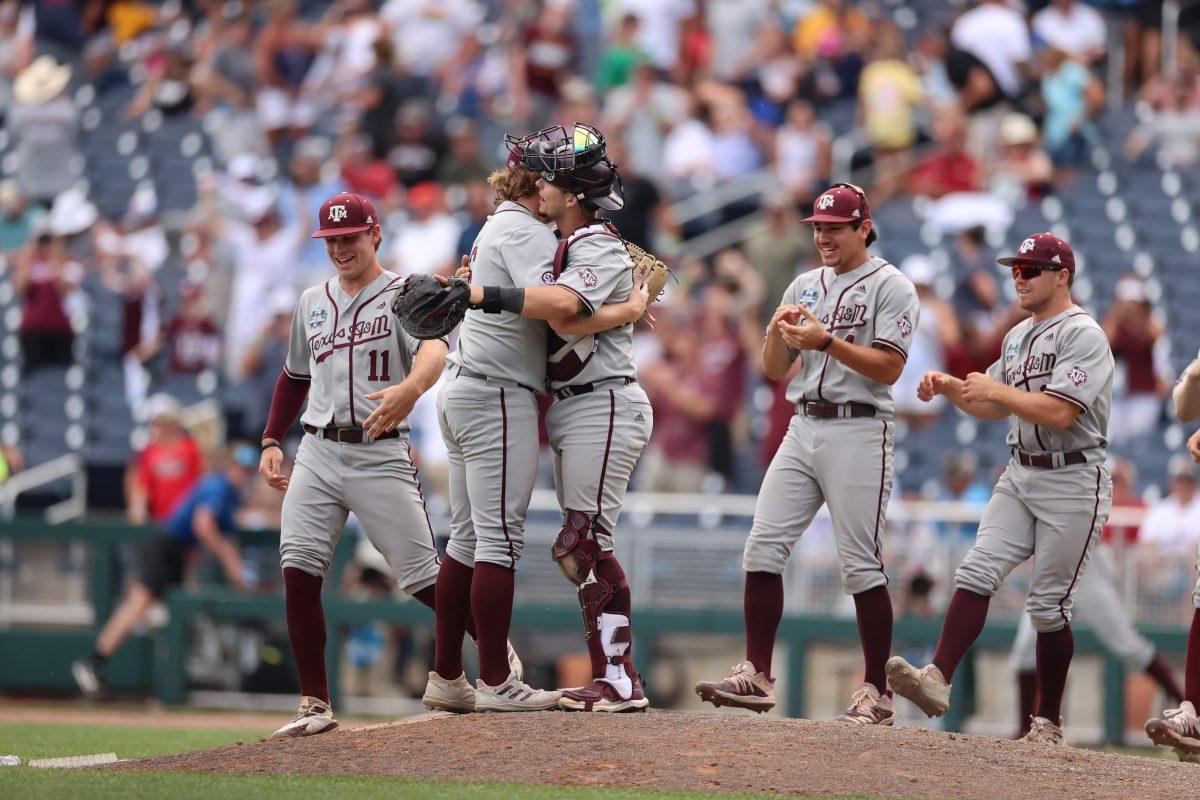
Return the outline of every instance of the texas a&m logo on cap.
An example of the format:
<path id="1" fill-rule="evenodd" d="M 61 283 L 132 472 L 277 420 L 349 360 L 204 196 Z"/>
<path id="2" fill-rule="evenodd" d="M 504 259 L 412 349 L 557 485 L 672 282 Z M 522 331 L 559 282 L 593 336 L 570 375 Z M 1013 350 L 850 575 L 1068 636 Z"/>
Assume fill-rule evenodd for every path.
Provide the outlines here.
<path id="1" fill-rule="evenodd" d="M 1020 254 L 1024 254 L 1032 251 L 1037 246 L 1033 238 L 1026 238 L 1019 247 L 1018 252 Z"/>
<path id="2" fill-rule="evenodd" d="M 826 210 L 833 207 L 835 203 L 835 198 L 832 194 L 826 193 L 819 198 L 817 205 L 818 210 Z"/>
<path id="3" fill-rule="evenodd" d="M 347 218 L 348 214 L 347 207 L 343 204 L 336 205 L 330 205 L 328 213 L 328 220 L 332 222 L 339 222 Z"/>
<path id="4" fill-rule="evenodd" d="M 340 193 L 330 198 L 322 206 L 319 214 L 320 228 L 311 234 L 312 238 L 317 238 L 353 234 L 368 230 L 377 224 L 377 216 L 372 202 L 364 196 L 350 193 Z"/>

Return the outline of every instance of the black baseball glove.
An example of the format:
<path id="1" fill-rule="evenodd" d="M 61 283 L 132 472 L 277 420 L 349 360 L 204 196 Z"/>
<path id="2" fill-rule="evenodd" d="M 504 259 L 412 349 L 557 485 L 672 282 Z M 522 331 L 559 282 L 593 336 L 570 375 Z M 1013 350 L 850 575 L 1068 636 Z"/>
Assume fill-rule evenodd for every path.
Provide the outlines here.
<path id="1" fill-rule="evenodd" d="M 444 285 L 431 275 L 413 275 L 406 278 L 391 302 L 391 310 L 398 318 L 405 331 L 415 338 L 421 340 L 441 338 L 446 336 L 461 323 L 469 307 L 470 289 L 468 282 L 455 277 L 448 278 L 449 285 Z"/>

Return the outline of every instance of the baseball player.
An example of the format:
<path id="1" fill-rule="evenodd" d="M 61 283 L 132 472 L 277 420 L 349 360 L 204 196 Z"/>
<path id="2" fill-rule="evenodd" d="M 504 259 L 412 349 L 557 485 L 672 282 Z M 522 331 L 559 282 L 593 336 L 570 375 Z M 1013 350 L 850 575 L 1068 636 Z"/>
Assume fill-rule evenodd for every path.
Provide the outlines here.
<path id="1" fill-rule="evenodd" d="M 1116 585 L 1116 568 L 1110 548 L 1101 543 L 1095 551 L 1087 570 L 1080 575 L 1072 612 L 1073 624 L 1087 626 L 1095 633 L 1104 649 L 1121 660 L 1130 671 L 1144 673 L 1154 680 L 1173 703 L 1182 699 L 1182 691 L 1170 667 L 1154 647 L 1134 626 Z M 1030 614 L 1022 614 L 1009 658 L 1017 675 L 1019 704 L 1019 720 L 1032 719 L 1036 710 L 1036 634 Z M 1022 727 L 1020 736 L 1027 732 Z"/>
<path id="2" fill-rule="evenodd" d="M 861 188 L 838 183 L 816 198 L 809 222 L 823 266 L 798 276 L 787 289 L 766 331 L 762 354 L 763 372 L 774 381 L 783 378 L 798 358 L 801 364 L 786 393 L 797 410 L 764 478 L 743 556 L 746 657 L 727 679 L 697 683 L 696 691 L 704 701 L 767 712 L 775 704 L 771 659 L 784 602 L 783 572 L 791 552 L 823 503 L 830 506 L 844 590 L 854 598 L 865 665 L 865 680 L 838 721 L 856 724 L 892 725 L 895 714 L 883 667 L 891 647 L 892 611 L 880 543 L 892 488 L 894 436 L 892 386 L 902 374 L 912 336 L 920 321 L 916 288 L 896 267 L 867 251 L 876 239 L 869 203 Z"/>
<path id="3" fill-rule="evenodd" d="M 477 237 L 460 273 L 489 285 L 476 288 L 475 307 L 461 325 L 456 352 L 448 359 L 447 379 L 438 396 L 439 419 L 449 455 L 452 516 L 451 536 L 436 584 L 437 613 L 435 665 L 423 700 L 427 707 L 451 711 L 529 711 L 557 707 L 561 693 L 532 689 L 513 673 L 504 655 L 512 608 L 515 570 L 523 549 L 526 514 L 535 478 L 539 446 L 537 396 L 546 392 L 547 321 L 575 336 L 633 322 L 646 310 L 646 294 L 607 307 L 601 315 L 580 316 L 582 301 L 571 291 L 542 285 L 552 279 L 558 242 L 539 209 L 538 173 L 521 165 L 524 148 L 538 137 L 506 137 L 510 155 L 504 169 L 489 177 L 498 204 Z M 461 661 L 462 637 L 469 612 L 473 612 L 479 629 L 480 676 L 474 689 L 466 680 Z"/>
<path id="4" fill-rule="evenodd" d="M 563 691 L 558 705 L 567 710 L 616 712 L 641 711 L 648 707 L 640 675 L 633 667 L 630 586 L 613 552 L 613 534 L 629 479 L 652 430 L 653 416 L 648 398 L 637 384 L 633 353 L 632 323 L 642 315 L 649 295 L 633 278 L 633 264 L 616 229 L 601 218 L 602 211 L 622 208 L 624 199 L 618 168 L 607 157 L 603 135 L 588 125 L 576 122 L 569 137 L 560 125 L 540 131 L 522 142 L 520 164 L 539 174 L 539 210 L 558 225 L 559 243 L 542 281 L 550 285 L 521 289 L 471 285 L 471 302 L 549 320 L 547 374 L 555 399 L 545 419 L 555 459 L 556 486 L 564 521 L 551 553 L 569 580 L 578 587 L 593 680 L 588 686 Z M 562 322 L 580 315 L 591 324 Z"/>
<path id="5" fill-rule="evenodd" d="M 926 402 L 939 393 L 970 415 L 985 419 L 1012 419 L 1007 441 L 1013 452 L 981 519 L 976 542 L 956 571 L 956 585 L 931 664 L 917 670 L 901 657 L 888 659 L 887 674 L 893 690 L 914 702 L 929 716 L 941 716 L 949 706 L 952 674 L 985 623 L 990 600 L 1010 572 L 1032 556 L 1033 566 L 1026 609 L 1036 630 L 1037 708 L 1023 741 L 1064 745 L 1060 706 L 1075 645 L 1071 629 L 1073 597 L 1111 507 L 1111 481 L 1106 452 L 1114 356 L 1102 328 L 1070 299 L 1075 267 L 1073 252 L 1065 241 L 1047 232 L 1026 237 L 1015 256 L 999 259 L 999 264 L 1011 267 L 1019 306 L 1033 316 L 1015 325 L 1004 338 L 1001 356 L 984 374 L 970 373 L 964 381 L 940 372 L 925 373 L 917 393 Z"/>
<path id="6" fill-rule="evenodd" d="M 288 630 L 301 684 L 301 703 L 296 717 L 274 733 L 274 737 L 306 736 L 337 727 L 329 701 L 325 657 L 326 628 L 320 594 L 324 576 L 350 510 L 354 512 L 369 540 L 384 557 L 403 590 L 427 606 L 434 607 L 438 557 L 417 474 L 409 454 L 407 417 L 418 397 L 436 383 L 449 347 L 445 340 L 416 341 L 402 330 L 389 308 L 390 290 L 400 285 L 400 276 L 382 269 L 376 254 L 383 236 L 373 204 L 363 196 L 342 193 L 327 200 L 319 211 L 320 227 L 310 236 L 323 239 L 337 276 L 304 291 L 296 307 L 286 363 L 278 379 L 262 441 L 260 471 L 270 486 L 286 493 L 282 511 L 280 552 L 284 581 Z M 290 480 L 280 472 L 283 454 L 279 444 L 308 399 L 302 422 L 305 431 Z"/>
<path id="7" fill-rule="evenodd" d="M 1200 763 L 1200 716 L 1196 713 L 1200 705 L 1200 574 L 1191 597 L 1195 608 L 1189 634 L 1185 666 L 1185 681 L 1183 699 L 1178 708 L 1165 710 L 1162 717 L 1149 719 L 1145 727 L 1146 733 L 1156 744 L 1173 747 L 1180 760 Z M 1200 355 L 1185 370 L 1174 390 L 1173 397 L 1177 415 L 1181 422 L 1190 422 L 1200 417 Z M 1192 459 L 1200 464 L 1200 430 L 1188 439 L 1187 446 Z M 1200 551 L 1197 552 L 1197 567 L 1200 571 Z"/>

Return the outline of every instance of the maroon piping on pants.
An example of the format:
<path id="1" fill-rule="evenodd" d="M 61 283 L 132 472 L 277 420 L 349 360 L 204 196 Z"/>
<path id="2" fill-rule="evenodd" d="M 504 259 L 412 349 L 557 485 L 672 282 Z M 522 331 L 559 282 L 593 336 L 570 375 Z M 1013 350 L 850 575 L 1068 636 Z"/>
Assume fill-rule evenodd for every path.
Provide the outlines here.
<path id="1" fill-rule="evenodd" d="M 609 458 L 615 418 L 615 391 L 610 388 L 610 417 L 606 442 L 605 452 L 602 465 L 597 496 L 597 513 L 596 520 L 598 521 L 602 511 L 603 490 Z"/>
<path id="2" fill-rule="evenodd" d="M 1100 499 L 1100 489 L 1102 472 L 1101 467 L 1097 465 L 1096 472 L 1095 504 L 1088 537 L 1078 562 L 1071 582 L 1066 593 L 1058 604 L 1061 615 L 1065 622 L 1069 624 L 1069 620 L 1066 614 L 1064 605 L 1065 601 L 1069 598 L 1078 579 L 1082 563 L 1087 553 L 1091 540 L 1095 533 L 1095 525 L 1098 515 L 1098 510 Z"/>
<path id="3" fill-rule="evenodd" d="M 423 490 L 416 464 L 412 461 L 411 450 L 411 443 L 406 440 L 406 447 L 409 459 L 410 465 L 413 471 L 413 477 L 416 483 L 419 497 L 426 520 L 431 542 L 435 552 L 435 563 L 440 565 L 441 561 L 441 557 L 438 553 L 436 539 L 429 516 L 427 504 L 423 496 Z"/>
<path id="4" fill-rule="evenodd" d="M 502 529 L 507 543 L 510 560 L 510 568 L 515 569 L 516 559 L 507 525 L 506 495 L 507 491 L 506 485 L 507 481 L 507 437 L 508 423 L 507 418 L 505 389 L 500 387 L 500 401 L 502 413 L 502 448 L 501 452 L 502 462 L 501 489 L 500 508 Z"/>
<path id="5" fill-rule="evenodd" d="M 875 557 L 879 561 L 881 572 L 887 580 L 887 575 L 881 553 L 880 526 L 882 519 L 882 499 L 884 491 L 886 476 L 886 459 L 887 455 L 886 442 L 888 427 L 887 421 L 883 420 L 883 427 L 880 486 L 877 504 L 877 514 L 874 533 Z"/>

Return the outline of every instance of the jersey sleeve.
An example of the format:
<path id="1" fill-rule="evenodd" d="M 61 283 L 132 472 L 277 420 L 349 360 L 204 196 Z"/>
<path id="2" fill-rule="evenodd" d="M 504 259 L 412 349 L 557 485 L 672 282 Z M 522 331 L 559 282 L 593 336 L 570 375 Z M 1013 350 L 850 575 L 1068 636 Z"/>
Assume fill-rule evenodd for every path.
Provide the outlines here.
<path id="1" fill-rule="evenodd" d="M 1113 358 L 1107 338 L 1100 328 L 1089 325 L 1070 329 L 1059 336 L 1057 357 L 1050 380 L 1042 390 L 1047 394 L 1069 402 L 1086 412 L 1111 377 L 1113 369 Z"/>
<path id="2" fill-rule="evenodd" d="M 920 306 L 915 288 L 911 282 L 902 275 L 893 274 L 880 286 L 876 302 L 875 319 L 875 337 L 870 344 L 875 347 L 892 351 L 897 353 L 906 360 L 913 335 L 919 322 Z"/>
<path id="3" fill-rule="evenodd" d="M 293 317 L 289 339 L 289 345 L 284 367 L 286 373 L 292 377 L 305 379 L 310 378 L 310 352 L 307 337 L 307 332 L 302 310 L 304 304 L 298 303 L 293 313 Z"/>
<path id="4" fill-rule="evenodd" d="M 801 289 L 800 288 L 800 280 L 796 279 L 786 288 L 783 294 L 779 305 L 783 306 L 787 305 L 796 306 L 800 304 Z M 800 355 L 800 351 L 789 346 L 787 348 L 789 362 L 794 362 Z"/>
<path id="5" fill-rule="evenodd" d="M 987 376 L 1002 383 L 1006 383 L 1005 370 L 1003 359 L 1001 358 L 995 361 L 987 368 L 986 372 Z"/>
<path id="6" fill-rule="evenodd" d="M 586 238 L 572 244 L 569 267 L 565 267 L 557 280 L 556 285 L 563 286 L 577 295 L 583 306 L 583 313 L 588 316 L 593 315 L 596 307 L 603 304 L 623 286 L 627 291 L 632 289 L 632 265 L 622 245 L 616 238 L 607 236 L 589 237 L 601 241 L 594 242 Z"/>
<path id="7" fill-rule="evenodd" d="M 515 288 L 543 285 L 546 274 L 552 274 L 553 262 L 557 247 L 557 241 L 553 233 L 540 223 L 523 226 L 513 231 L 500 246 L 501 257 Z"/>

